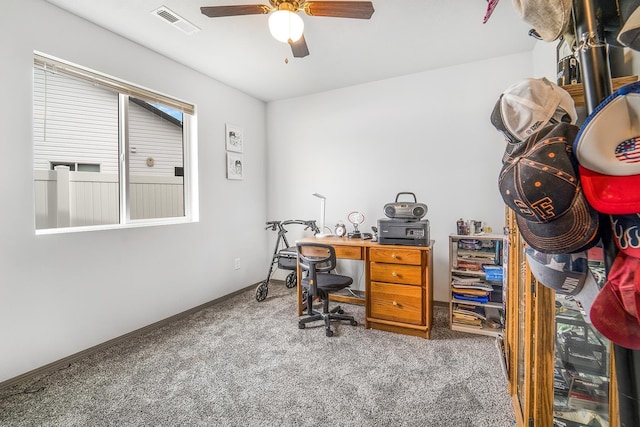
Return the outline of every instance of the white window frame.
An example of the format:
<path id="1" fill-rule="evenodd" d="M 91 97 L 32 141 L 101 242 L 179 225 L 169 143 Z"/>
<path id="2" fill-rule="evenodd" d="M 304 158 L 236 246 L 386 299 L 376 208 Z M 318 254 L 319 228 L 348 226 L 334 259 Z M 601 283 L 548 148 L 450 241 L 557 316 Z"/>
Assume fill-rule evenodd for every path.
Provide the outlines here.
<path id="1" fill-rule="evenodd" d="M 98 225 L 35 229 L 35 234 L 40 235 L 101 230 L 129 228 L 199 222 L 199 215 L 197 153 L 197 114 L 195 105 L 161 93 L 69 62 L 34 50 L 34 67 L 53 69 L 70 77 L 88 80 L 94 84 L 104 86 L 118 91 L 120 113 L 127 113 L 129 96 L 139 98 L 149 102 L 154 102 L 169 106 L 183 112 L 183 160 L 184 216 L 174 217 L 139 219 L 131 219 L 129 212 L 129 148 L 128 133 L 124 126 L 119 126 L 119 192 L 120 202 L 119 223 Z"/>

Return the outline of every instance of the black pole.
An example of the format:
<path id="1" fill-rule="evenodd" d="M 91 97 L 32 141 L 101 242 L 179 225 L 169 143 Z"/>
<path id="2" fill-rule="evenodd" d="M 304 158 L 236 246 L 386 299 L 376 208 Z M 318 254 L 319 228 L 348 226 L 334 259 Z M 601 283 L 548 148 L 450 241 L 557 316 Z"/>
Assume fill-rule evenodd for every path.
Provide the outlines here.
<path id="1" fill-rule="evenodd" d="M 575 27 L 574 29 L 581 66 L 581 72 L 586 104 L 589 114 L 605 98 L 612 93 L 611 75 L 606 43 L 602 34 L 602 29 L 598 27 L 594 5 L 596 0 L 573 0 L 573 12 Z"/>
<path id="2" fill-rule="evenodd" d="M 602 29 L 598 27 L 596 6 L 597 0 L 573 0 L 573 8 L 575 27 L 575 34 L 578 45 L 586 107 L 589 114 L 596 108 L 599 103 L 612 93 L 611 76 L 607 48 Z M 640 426 L 640 406 L 638 402 L 640 379 L 640 352 L 632 350 L 613 344 L 619 402 L 619 419 L 621 427 L 635 427 Z M 614 242 L 608 215 L 600 214 L 600 232 L 604 253 L 605 269 L 607 276 L 617 252 L 617 248 Z"/>

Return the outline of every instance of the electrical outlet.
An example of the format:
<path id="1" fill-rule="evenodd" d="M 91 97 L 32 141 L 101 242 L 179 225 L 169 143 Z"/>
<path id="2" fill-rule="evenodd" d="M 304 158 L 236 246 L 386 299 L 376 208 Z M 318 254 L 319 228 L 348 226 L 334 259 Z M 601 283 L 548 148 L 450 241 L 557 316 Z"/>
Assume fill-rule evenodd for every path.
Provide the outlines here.
<path id="1" fill-rule="evenodd" d="M 234 269 L 236 269 L 236 270 L 240 269 L 240 258 L 235 258 L 234 263 Z"/>

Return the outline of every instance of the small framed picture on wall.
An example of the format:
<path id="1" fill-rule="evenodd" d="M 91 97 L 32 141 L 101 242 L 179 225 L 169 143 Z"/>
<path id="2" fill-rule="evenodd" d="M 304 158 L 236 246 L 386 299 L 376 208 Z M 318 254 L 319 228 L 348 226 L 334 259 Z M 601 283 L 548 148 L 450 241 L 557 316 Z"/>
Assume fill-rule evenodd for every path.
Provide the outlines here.
<path id="1" fill-rule="evenodd" d="M 226 144 L 226 150 L 229 151 L 241 153 L 243 152 L 243 131 L 241 127 L 228 123 L 226 125 L 226 138 L 225 136 Z"/>
<path id="2" fill-rule="evenodd" d="M 242 154 L 227 152 L 227 179 L 234 180 L 243 180 L 243 158 Z"/>

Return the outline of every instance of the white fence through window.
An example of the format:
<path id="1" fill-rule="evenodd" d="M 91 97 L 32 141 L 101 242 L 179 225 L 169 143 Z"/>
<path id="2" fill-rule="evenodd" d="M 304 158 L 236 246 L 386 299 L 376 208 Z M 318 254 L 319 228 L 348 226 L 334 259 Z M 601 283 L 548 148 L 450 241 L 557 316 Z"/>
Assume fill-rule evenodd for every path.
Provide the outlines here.
<path id="1" fill-rule="evenodd" d="M 58 167 L 54 170 L 34 170 L 36 223 L 36 229 L 40 229 L 115 224 L 119 223 L 119 212 L 118 175 L 111 173 L 81 172 L 71 172 L 68 167 Z M 130 179 L 130 216 L 132 220 L 141 219 L 179 217 L 184 216 L 184 177 L 132 175 Z"/>

